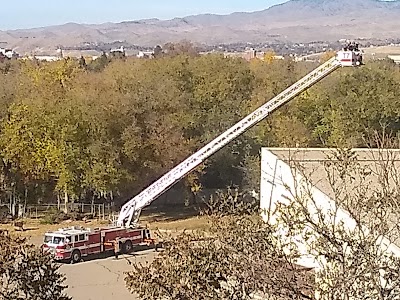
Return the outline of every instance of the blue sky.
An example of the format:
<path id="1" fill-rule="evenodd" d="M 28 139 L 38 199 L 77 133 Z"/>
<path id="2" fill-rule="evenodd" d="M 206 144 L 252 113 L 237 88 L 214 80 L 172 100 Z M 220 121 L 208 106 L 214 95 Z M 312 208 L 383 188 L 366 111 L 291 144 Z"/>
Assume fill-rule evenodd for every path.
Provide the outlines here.
<path id="1" fill-rule="evenodd" d="M 250 11 L 261 10 L 280 3 L 285 2 L 285 0 L 180 0 L 73 0 L 66 1 L 48 0 L 15 0 L 13 1 L 1 1 L 0 16 L 0 30 L 37 27 L 50 25 L 63 24 L 68 22 L 91 23 L 117 22 L 127 20 L 134 20 L 148 18 L 154 18 L 167 19 L 189 15 L 203 13 L 210 13 L 225 14 L 238 11 Z"/>

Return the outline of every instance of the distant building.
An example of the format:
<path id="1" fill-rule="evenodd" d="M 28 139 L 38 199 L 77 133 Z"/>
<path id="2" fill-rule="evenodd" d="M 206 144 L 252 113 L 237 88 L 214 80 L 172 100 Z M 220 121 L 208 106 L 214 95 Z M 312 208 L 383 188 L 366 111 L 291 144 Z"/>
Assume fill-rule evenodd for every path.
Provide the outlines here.
<path id="1" fill-rule="evenodd" d="M 393 60 L 396 64 L 400 64 L 400 55 L 388 55 L 388 58 Z"/>
<path id="2" fill-rule="evenodd" d="M 0 48 L 0 54 L 4 57 L 8 59 L 17 58 L 19 57 L 18 53 L 17 53 L 11 49 L 4 48 Z"/>
<path id="3" fill-rule="evenodd" d="M 119 47 L 121 48 L 115 48 L 111 49 L 110 53 L 119 52 L 120 53 L 124 53 L 125 51 L 123 46 Z"/>
<path id="4" fill-rule="evenodd" d="M 255 49 L 251 48 L 247 50 L 246 50 L 243 56 L 243 58 L 247 60 L 251 60 L 257 58 L 257 51 Z"/>
<path id="5" fill-rule="evenodd" d="M 40 61 L 49 61 L 47 62 L 62 60 L 62 57 L 58 56 L 42 55 L 32 55 L 34 56 L 29 56 L 22 59 L 28 59 L 32 60 L 36 59 Z"/>
<path id="6" fill-rule="evenodd" d="M 279 60 L 283 60 L 286 58 L 284 56 L 280 55 L 277 55 L 273 56 L 274 59 Z"/>
<path id="7" fill-rule="evenodd" d="M 125 57 L 126 55 L 125 56 L 125 51 L 123 46 L 119 47 L 121 48 L 117 48 L 111 49 L 110 54 L 110 56 L 115 57 Z"/>
<path id="8" fill-rule="evenodd" d="M 252 48 L 250 49 L 248 49 L 243 52 L 228 52 L 224 53 L 224 56 L 227 57 L 231 57 L 242 58 L 248 61 L 255 59 L 264 60 L 265 58 L 266 52 L 262 51 L 258 51 Z M 285 59 L 285 57 L 281 55 L 273 55 L 272 58 L 276 60 L 281 60 Z"/>
<path id="9" fill-rule="evenodd" d="M 137 53 L 137 58 L 150 58 L 154 57 L 154 51 L 139 51 L 138 55 Z"/>
<path id="10" fill-rule="evenodd" d="M 63 55 L 63 50 L 60 48 L 59 48 L 56 50 L 57 54 L 58 57 L 63 58 L 64 54 Z"/>

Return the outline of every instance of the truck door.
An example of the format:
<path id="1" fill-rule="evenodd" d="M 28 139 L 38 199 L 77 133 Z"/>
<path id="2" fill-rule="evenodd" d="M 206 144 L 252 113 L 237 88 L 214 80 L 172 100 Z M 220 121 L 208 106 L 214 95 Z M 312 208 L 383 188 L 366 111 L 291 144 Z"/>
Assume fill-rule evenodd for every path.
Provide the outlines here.
<path id="1" fill-rule="evenodd" d="M 89 254 L 88 251 L 88 235 L 83 233 L 81 234 L 79 234 L 75 235 L 75 248 L 78 248 L 80 251 L 82 256 L 85 256 Z"/>
<path id="2" fill-rule="evenodd" d="M 89 249 L 88 234 L 84 233 L 85 234 L 80 234 L 79 237 L 80 241 L 83 242 L 82 255 L 86 255 L 90 254 L 89 251 Z"/>

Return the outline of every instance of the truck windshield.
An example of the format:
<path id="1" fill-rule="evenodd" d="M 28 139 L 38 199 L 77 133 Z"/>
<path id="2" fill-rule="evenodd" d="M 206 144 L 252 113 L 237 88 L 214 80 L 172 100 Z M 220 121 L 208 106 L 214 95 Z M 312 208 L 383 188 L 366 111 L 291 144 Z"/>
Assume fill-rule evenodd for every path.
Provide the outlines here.
<path id="1" fill-rule="evenodd" d="M 58 245 L 59 244 L 64 242 L 64 237 L 52 236 L 46 235 L 44 239 L 44 243 L 50 243 Z"/>
<path id="2" fill-rule="evenodd" d="M 53 244 L 59 244 L 64 242 L 64 237 L 59 237 L 55 236 L 53 240 Z"/>
<path id="3" fill-rule="evenodd" d="M 47 243 L 52 242 L 53 237 L 51 236 L 46 235 L 44 238 L 44 243 Z"/>

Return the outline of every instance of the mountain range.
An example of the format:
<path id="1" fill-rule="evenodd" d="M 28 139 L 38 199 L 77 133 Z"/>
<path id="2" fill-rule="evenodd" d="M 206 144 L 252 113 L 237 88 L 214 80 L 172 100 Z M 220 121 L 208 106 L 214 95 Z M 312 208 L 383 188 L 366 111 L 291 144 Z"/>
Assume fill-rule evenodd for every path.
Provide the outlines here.
<path id="1" fill-rule="evenodd" d="M 364 0 L 291 0 L 285 3 L 260 11 L 248 13 L 239 12 L 226 15 L 203 14 L 168 20 L 150 19 L 115 23 L 93 24 L 83 24 L 69 23 L 62 25 L 38 28 L 0 31 L 0 48 L 3 44 L 21 53 L 54 51 L 58 46 L 67 47 L 78 47 L 86 45 L 107 44 L 121 42 L 131 45 L 150 47 L 168 42 L 177 42 L 185 39 L 197 43 L 212 45 L 236 43 L 300 42 L 323 41 L 336 41 L 340 39 L 352 39 L 356 38 L 371 39 L 387 39 L 400 37 L 400 0 L 390 1 Z"/>

